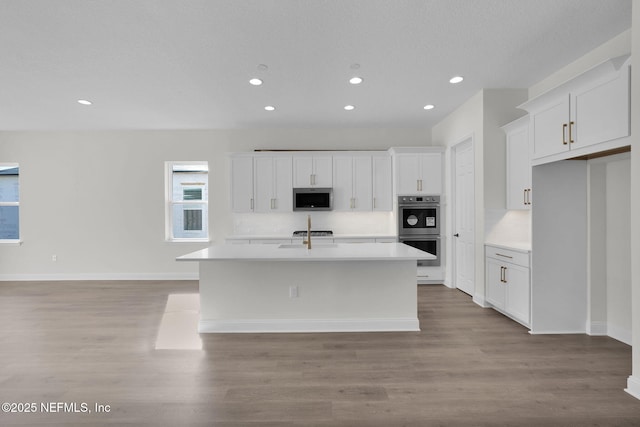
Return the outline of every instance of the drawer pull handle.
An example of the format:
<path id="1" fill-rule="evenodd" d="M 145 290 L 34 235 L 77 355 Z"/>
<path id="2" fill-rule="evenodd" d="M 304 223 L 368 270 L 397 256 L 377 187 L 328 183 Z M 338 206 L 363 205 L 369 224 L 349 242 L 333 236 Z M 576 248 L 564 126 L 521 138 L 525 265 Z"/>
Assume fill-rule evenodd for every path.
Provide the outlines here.
<path id="1" fill-rule="evenodd" d="M 566 136 L 566 131 L 568 126 L 567 124 L 563 124 L 562 134 L 563 138 L 563 145 L 567 145 Z"/>
<path id="2" fill-rule="evenodd" d="M 514 259 L 513 258 L 512 256 L 505 255 L 498 253 L 496 253 L 496 255 L 502 257 L 510 259 Z"/>

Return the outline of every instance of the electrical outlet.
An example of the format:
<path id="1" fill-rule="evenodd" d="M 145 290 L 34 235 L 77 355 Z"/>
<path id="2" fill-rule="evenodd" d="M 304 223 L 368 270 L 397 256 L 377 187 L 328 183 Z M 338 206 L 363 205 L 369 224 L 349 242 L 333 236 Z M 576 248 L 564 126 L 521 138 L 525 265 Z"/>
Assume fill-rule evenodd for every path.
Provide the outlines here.
<path id="1" fill-rule="evenodd" d="M 298 286 L 290 286 L 289 289 L 289 297 L 292 298 L 298 298 Z"/>
<path id="2" fill-rule="evenodd" d="M 52 255 L 52 260 L 53 262 L 57 262 L 57 255 L 53 254 L 55 255 Z"/>

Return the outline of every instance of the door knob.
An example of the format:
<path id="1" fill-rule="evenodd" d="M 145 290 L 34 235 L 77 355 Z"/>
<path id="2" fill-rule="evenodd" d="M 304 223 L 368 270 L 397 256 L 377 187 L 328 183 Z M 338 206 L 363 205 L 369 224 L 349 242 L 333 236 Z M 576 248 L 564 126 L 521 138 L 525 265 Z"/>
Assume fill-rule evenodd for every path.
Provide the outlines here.
<path id="1" fill-rule="evenodd" d="M 459 233 L 457 233 L 452 236 L 456 237 L 459 237 Z"/>

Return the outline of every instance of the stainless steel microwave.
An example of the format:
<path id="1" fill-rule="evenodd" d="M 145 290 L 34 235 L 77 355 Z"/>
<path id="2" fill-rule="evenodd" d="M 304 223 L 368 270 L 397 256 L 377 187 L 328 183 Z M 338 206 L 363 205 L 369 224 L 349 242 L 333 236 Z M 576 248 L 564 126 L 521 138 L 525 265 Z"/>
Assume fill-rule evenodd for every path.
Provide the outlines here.
<path id="1" fill-rule="evenodd" d="M 330 211 L 333 207 L 333 192 L 332 188 L 293 188 L 293 211 Z"/>

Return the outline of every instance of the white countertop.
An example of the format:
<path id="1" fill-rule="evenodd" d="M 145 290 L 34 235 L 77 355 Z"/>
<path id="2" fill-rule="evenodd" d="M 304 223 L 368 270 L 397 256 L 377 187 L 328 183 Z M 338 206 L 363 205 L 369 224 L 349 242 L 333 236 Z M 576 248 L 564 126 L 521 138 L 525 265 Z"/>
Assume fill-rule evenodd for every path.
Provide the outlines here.
<path id="1" fill-rule="evenodd" d="M 434 255 L 400 243 L 341 243 L 325 245 L 319 243 L 314 245 L 312 240 L 312 249 L 308 250 L 303 246 L 292 248 L 282 248 L 278 245 L 235 245 L 231 244 L 217 245 L 178 257 L 176 261 L 214 261 L 218 260 L 261 261 L 390 261 L 428 259 L 437 259 Z"/>
<path id="2" fill-rule="evenodd" d="M 485 245 L 490 246 L 506 249 L 513 250 L 524 253 L 531 252 L 531 242 L 515 242 L 503 243 L 485 242 Z"/>
<path id="3" fill-rule="evenodd" d="M 300 239 L 302 236 L 293 237 L 292 234 L 282 235 L 276 235 L 271 234 L 267 235 L 234 235 L 225 237 L 226 240 L 267 240 L 271 239 L 275 240 L 290 239 Z M 393 239 L 398 237 L 394 235 L 349 234 L 335 234 L 331 236 L 312 236 L 312 238 L 319 239 L 357 239 L 362 238 L 377 239 Z"/>

